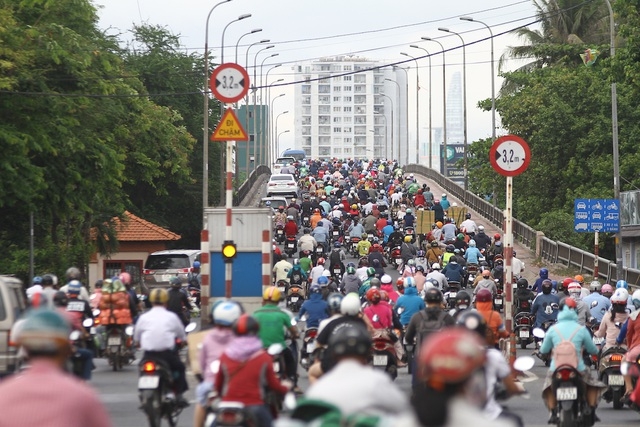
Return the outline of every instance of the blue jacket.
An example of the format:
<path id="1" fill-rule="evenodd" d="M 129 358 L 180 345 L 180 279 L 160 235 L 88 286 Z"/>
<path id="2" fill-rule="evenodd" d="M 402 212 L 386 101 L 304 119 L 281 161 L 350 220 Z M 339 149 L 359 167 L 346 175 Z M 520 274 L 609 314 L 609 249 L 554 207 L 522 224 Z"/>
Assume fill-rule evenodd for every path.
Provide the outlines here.
<path id="1" fill-rule="evenodd" d="M 548 275 L 544 277 L 538 277 L 535 282 L 533 286 L 533 291 L 537 293 L 541 293 L 542 291 L 541 285 L 544 280 L 548 279 Z"/>
<path id="2" fill-rule="evenodd" d="M 599 350 L 595 345 L 589 332 L 586 327 L 580 325 L 577 321 L 578 316 L 576 312 L 565 306 L 562 311 L 558 314 L 558 323 L 549 328 L 540 348 L 540 353 L 545 354 L 550 352 L 562 341 L 569 338 L 573 335 L 572 341 L 578 353 L 578 365 L 577 369 L 580 371 L 585 371 L 585 366 L 582 355 L 583 348 L 590 354 L 597 354 Z M 550 371 L 553 372 L 556 367 L 553 357 L 550 366 Z"/>
<path id="3" fill-rule="evenodd" d="M 297 317 L 300 318 L 307 312 L 308 316 L 306 323 L 307 327 L 318 327 L 321 320 L 328 318 L 329 307 L 326 301 L 322 299 L 322 293 L 310 293 L 310 299 L 303 303 Z"/>
<path id="4" fill-rule="evenodd" d="M 480 250 L 476 247 L 469 247 L 465 252 L 464 258 L 465 258 L 468 264 L 479 264 L 479 258 L 481 254 Z"/>
<path id="5" fill-rule="evenodd" d="M 558 310 L 550 307 L 551 304 L 559 304 L 559 299 L 557 295 L 540 293 L 535 297 L 531 310 L 531 314 L 535 316 L 535 327 L 541 327 L 544 322 L 551 320 L 556 321 L 558 314 Z"/>
<path id="6" fill-rule="evenodd" d="M 425 308 L 425 304 L 423 299 L 419 296 L 415 287 L 406 287 L 403 295 L 399 297 L 395 305 L 396 309 L 400 307 L 404 308 L 404 310 L 400 316 L 400 321 L 404 327 L 408 324 L 411 318 L 414 314 Z"/>
<path id="7" fill-rule="evenodd" d="M 388 225 L 382 228 L 383 235 L 383 242 L 386 243 L 388 242 L 389 237 L 395 230 L 393 226 L 392 225 Z"/>
<path id="8" fill-rule="evenodd" d="M 444 210 L 447 210 L 451 206 L 449 201 L 446 197 L 442 197 L 441 201 L 440 199 L 440 204 Z"/>
<path id="9" fill-rule="evenodd" d="M 446 266 L 441 272 L 446 276 L 448 282 L 452 282 L 450 281 L 461 283 L 463 278 L 463 269 L 461 265 L 457 263 L 448 262 Z"/>
<path id="10" fill-rule="evenodd" d="M 611 303 L 609 299 L 602 295 L 598 293 L 594 292 L 587 296 L 582 300 L 586 305 L 589 309 L 590 313 L 597 321 L 599 324 L 602 320 L 604 315 L 611 307 Z"/>

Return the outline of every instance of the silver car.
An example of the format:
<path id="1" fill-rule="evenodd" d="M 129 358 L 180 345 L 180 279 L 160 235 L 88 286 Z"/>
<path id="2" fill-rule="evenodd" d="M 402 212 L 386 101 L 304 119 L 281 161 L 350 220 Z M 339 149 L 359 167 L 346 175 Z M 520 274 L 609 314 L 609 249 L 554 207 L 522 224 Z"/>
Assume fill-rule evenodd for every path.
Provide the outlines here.
<path id="1" fill-rule="evenodd" d="M 293 175 L 289 174 L 276 174 L 271 176 L 267 184 L 267 197 L 277 194 L 281 194 L 285 195 L 289 194 L 293 196 L 293 197 L 297 197 L 298 193 L 298 186 L 296 181 Z"/>
<path id="2" fill-rule="evenodd" d="M 176 276 L 181 277 L 185 283 L 187 275 L 191 270 L 195 261 L 200 261 L 201 250 L 165 250 L 152 253 L 148 257 L 145 263 L 143 271 L 143 278 L 145 286 L 149 290 L 158 287 L 169 287 L 171 277 Z"/>

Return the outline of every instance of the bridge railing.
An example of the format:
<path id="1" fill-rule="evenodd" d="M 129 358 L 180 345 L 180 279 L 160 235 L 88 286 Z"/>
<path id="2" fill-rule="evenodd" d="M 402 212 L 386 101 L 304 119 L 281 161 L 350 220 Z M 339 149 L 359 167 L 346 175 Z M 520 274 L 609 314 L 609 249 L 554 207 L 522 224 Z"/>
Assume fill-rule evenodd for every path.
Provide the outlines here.
<path id="1" fill-rule="evenodd" d="M 247 195 L 250 189 L 253 187 L 257 180 L 261 175 L 270 174 L 271 172 L 267 166 L 263 165 L 258 165 L 258 167 L 252 171 L 248 178 L 238 189 L 235 193 L 233 199 L 233 206 L 239 206 L 242 201 Z"/>
<path id="2" fill-rule="evenodd" d="M 543 259 L 552 263 L 558 263 L 575 268 L 593 275 L 596 256 L 591 253 L 562 242 L 551 240 L 543 235 L 539 236 L 537 231 L 523 222 L 513 219 L 513 226 L 514 239 L 518 240 L 523 244 L 533 250 Z M 460 200 L 466 206 L 479 214 L 494 225 L 503 228 L 504 216 L 503 211 L 473 193 L 466 191 L 460 186 L 436 171 L 421 165 L 411 164 L 404 167 L 405 172 L 419 174 L 436 183 L 448 193 Z M 601 280 L 610 282 L 615 281 L 618 276 L 616 263 L 598 256 L 598 275 Z M 622 277 L 632 286 L 640 286 L 640 270 L 624 267 Z M 536 248 L 537 243 L 540 247 Z"/>

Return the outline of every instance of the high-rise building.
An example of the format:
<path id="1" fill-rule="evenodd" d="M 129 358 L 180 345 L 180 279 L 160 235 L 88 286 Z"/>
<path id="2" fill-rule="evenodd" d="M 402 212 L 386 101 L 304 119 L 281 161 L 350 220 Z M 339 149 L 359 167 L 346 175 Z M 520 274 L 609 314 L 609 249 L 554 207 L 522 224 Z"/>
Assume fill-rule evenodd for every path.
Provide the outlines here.
<path id="1" fill-rule="evenodd" d="M 313 158 L 395 158 L 404 163 L 407 156 L 406 86 L 405 75 L 390 68 L 376 68 L 380 62 L 353 56 L 341 56 L 295 65 L 295 80 L 302 83 L 295 86 L 295 148 L 304 150 L 307 156 Z"/>

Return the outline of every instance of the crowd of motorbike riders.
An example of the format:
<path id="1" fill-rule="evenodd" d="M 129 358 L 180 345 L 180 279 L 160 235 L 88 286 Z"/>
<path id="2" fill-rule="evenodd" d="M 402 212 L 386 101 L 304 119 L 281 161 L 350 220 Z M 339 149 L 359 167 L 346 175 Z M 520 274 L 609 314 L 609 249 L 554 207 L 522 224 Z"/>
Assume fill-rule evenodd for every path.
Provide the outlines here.
<path id="1" fill-rule="evenodd" d="M 301 192 L 285 206 L 273 206 L 274 246 L 273 285 L 263 289 L 263 306 L 249 316 L 236 300 L 216 301 L 210 313 L 211 328 L 199 349 L 199 367 L 194 426 L 203 426 L 214 395 L 218 406 L 241 410 L 244 416 L 238 425 L 272 426 L 287 392 L 301 394 L 290 418 L 278 418 L 276 425 L 337 425 L 346 419 L 354 425 L 386 424 L 409 426 L 523 425 L 520 417 L 500 404 L 509 396 L 526 393 L 498 346 L 508 335 L 502 313 L 505 292 L 514 292 L 514 334 L 522 349 L 533 343 L 536 354 L 549 366 L 542 397 L 550 413 L 549 424 L 567 425 L 566 416 L 587 427 L 597 421 L 596 408 L 600 399 L 619 405 L 640 403 L 640 392 L 635 390 L 640 342 L 640 290 L 630 293 L 626 281 L 602 285 L 596 281 L 586 285 L 581 275 L 556 283 L 543 267 L 533 285 L 521 276 L 525 265 L 513 254 L 514 284 L 505 287 L 501 235 L 490 235 L 467 214 L 460 223 L 447 215 L 452 206 L 444 193 L 439 197 L 392 162 L 327 162 L 309 161 L 294 165 Z M 128 337 L 122 322 L 98 326 L 117 329 L 131 351 L 135 340 L 147 354 L 164 359 L 177 374 L 175 391 L 182 405 L 188 405 L 182 396 L 187 388 L 184 366 L 172 346 L 153 338 L 165 334 L 184 340 L 184 330 L 167 319 L 177 314 L 184 327 L 192 301 L 182 292 L 182 280 L 172 280 L 172 290 L 155 289 L 144 302 L 153 308 L 144 314 L 127 272 L 103 282 L 122 282 L 135 332 Z M 70 268 L 65 286 L 59 289 L 53 274 L 35 278 L 27 293 L 33 306 L 47 306 L 63 312 L 85 339 L 91 326 L 82 321 L 100 319 L 100 301 L 94 301 L 104 283 L 96 283 L 97 294 L 89 295 L 79 281 L 79 270 Z M 74 357 L 84 362 L 77 375 L 90 380 L 93 357 L 103 354 L 109 346 L 98 340 L 86 340 L 89 344 L 76 347 Z M 415 233 L 419 210 L 433 210 L 435 219 L 428 234 Z M 407 367 L 413 381 L 409 398 L 393 383 L 399 369 Z M 310 386 L 304 393 L 297 385 L 298 364 L 307 369 Z M 301 336 L 296 322 L 306 322 Z M 397 270 L 398 280 L 391 279 L 390 270 Z M 189 280 L 198 278 L 198 265 Z"/>

